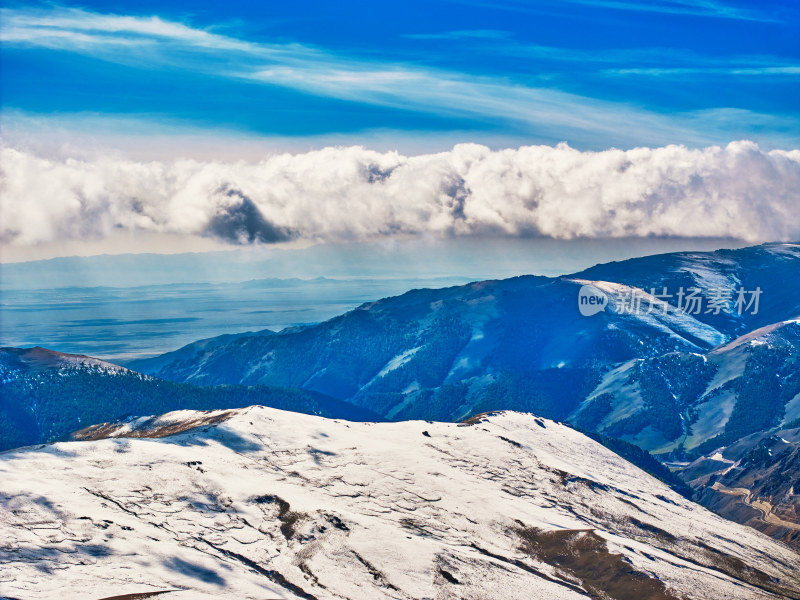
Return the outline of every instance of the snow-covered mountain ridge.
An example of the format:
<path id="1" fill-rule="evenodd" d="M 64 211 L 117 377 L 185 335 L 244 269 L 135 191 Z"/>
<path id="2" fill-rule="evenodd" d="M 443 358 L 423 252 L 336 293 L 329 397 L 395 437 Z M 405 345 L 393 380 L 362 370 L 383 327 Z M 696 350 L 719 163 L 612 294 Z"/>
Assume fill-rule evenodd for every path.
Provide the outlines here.
<path id="1" fill-rule="evenodd" d="M 95 358 L 83 355 L 62 353 L 37 346 L 32 348 L 0 348 L 0 381 L 6 381 L 17 379 L 22 376 L 35 376 L 40 373 L 56 371 L 64 377 L 79 372 L 83 373 L 91 372 L 109 375 L 132 373 L 129 369 Z M 143 375 L 138 375 L 144 378 L 149 378 Z"/>
<path id="2" fill-rule="evenodd" d="M 0 454 L 0 595 L 16 598 L 104 597 L 165 591 L 164 598 L 526 598 L 706 599 L 800 598 L 799 555 L 758 532 L 723 519 L 685 499 L 608 450 L 569 427 L 527 414 L 507 412 L 478 416 L 465 423 L 353 423 L 256 407 L 207 413 L 188 411 L 83 433 L 85 437 L 122 436 L 15 450 Z"/>

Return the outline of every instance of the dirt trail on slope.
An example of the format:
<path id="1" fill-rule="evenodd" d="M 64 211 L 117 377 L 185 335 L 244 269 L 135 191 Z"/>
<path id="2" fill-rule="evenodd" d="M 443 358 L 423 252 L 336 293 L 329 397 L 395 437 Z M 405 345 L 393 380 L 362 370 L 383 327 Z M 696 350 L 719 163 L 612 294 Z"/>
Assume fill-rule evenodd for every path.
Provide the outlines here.
<path id="1" fill-rule="evenodd" d="M 716 481 L 711 488 L 714 490 L 727 495 L 741 496 L 744 503 L 761 513 L 760 519 L 766 523 L 800 531 L 800 525 L 789 521 L 785 521 L 772 513 L 772 506 L 767 502 L 760 500 L 753 500 L 751 492 L 746 488 L 729 488 Z"/>

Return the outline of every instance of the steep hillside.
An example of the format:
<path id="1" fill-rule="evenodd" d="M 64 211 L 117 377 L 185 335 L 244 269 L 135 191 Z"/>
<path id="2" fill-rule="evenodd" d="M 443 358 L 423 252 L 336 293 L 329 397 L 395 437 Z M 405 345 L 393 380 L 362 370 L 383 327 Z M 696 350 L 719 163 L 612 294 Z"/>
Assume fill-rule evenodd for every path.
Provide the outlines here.
<path id="1" fill-rule="evenodd" d="M 576 304 L 581 282 L 522 276 L 511 280 L 483 282 L 444 290 L 419 290 L 373 303 L 316 326 L 262 336 L 252 334 L 223 344 L 205 341 L 151 361 L 132 362 L 129 366 L 171 380 L 207 385 L 230 383 L 281 385 L 317 391 L 362 406 L 391 419 L 416 418 L 454 420 L 485 409 L 518 408 L 557 418 L 565 418 L 596 385 L 606 367 L 635 357 L 660 355 L 669 351 L 705 351 L 726 340 L 725 335 L 679 311 L 637 316 L 606 312 L 590 318 L 581 317 Z M 618 285 L 609 296 L 622 295 L 628 290 Z"/>
<path id="2" fill-rule="evenodd" d="M 573 276 L 559 278 L 527 277 L 477 283 L 440 290 L 416 290 L 364 306 L 319 325 L 272 334 L 249 334 L 240 338 L 204 340 L 158 358 L 131 363 L 131 367 L 172 380 L 207 385 L 230 383 L 281 385 L 312 390 L 370 409 L 389 419 L 417 418 L 455 420 L 483 410 L 518 409 L 557 419 L 572 418 L 586 429 L 616 427 L 608 433 L 660 452 L 694 448 L 726 430 L 704 417 L 710 410 L 730 410 L 729 388 L 712 381 L 715 372 L 737 367 L 741 358 L 725 358 L 725 344 L 760 327 L 773 327 L 800 314 L 800 245 L 773 244 L 740 250 L 662 255 L 603 265 Z M 793 385 L 794 335 L 789 331 L 778 355 L 762 356 L 772 350 L 752 351 L 743 382 L 760 369 L 783 369 L 787 375 L 777 383 L 785 396 Z M 726 309 L 713 310 L 708 302 L 720 288 L 761 290 L 757 306 L 735 308 L 735 293 Z M 588 317 L 579 312 L 578 295 L 583 285 L 591 285 L 609 299 L 605 310 Z M 683 310 L 677 293 L 697 287 L 706 303 L 696 312 Z M 787 403 L 781 400 L 755 428 L 769 426 Z M 694 415 L 683 414 L 697 404 L 708 405 Z M 737 392 L 742 397 L 761 392 L 750 390 Z M 692 433 L 687 419 L 697 419 Z M 634 301 L 642 309 L 628 310 Z"/>
<path id="3" fill-rule="evenodd" d="M 83 433 L 89 437 L 113 437 L 0 453 L 3 488 L 0 494 L 0 593 L 17 598 L 98 597 L 161 593 L 166 598 L 434 598 L 677 600 L 800 598 L 799 555 L 756 531 L 725 520 L 683 498 L 599 444 L 563 425 L 518 412 L 483 415 L 462 424 L 415 422 L 369 424 L 341 422 L 258 407 L 208 413 L 182 412 Z"/>
<path id="4" fill-rule="evenodd" d="M 796 420 L 793 428 L 747 436 L 728 446 L 723 446 L 689 464 L 679 465 L 677 471 L 696 492 L 696 499 L 704 505 L 732 520 L 749 525 L 800 550 L 800 420 Z"/>
<path id="5" fill-rule="evenodd" d="M 599 384 L 569 419 L 581 426 L 630 441 L 650 451 L 679 458 L 700 456 L 754 433 L 767 431 L 800 418 L 800 319 L 792 319 L 758 329 L 704 354 L 676 352 L 657 357 L 628 361 L 606 373 Z"/>

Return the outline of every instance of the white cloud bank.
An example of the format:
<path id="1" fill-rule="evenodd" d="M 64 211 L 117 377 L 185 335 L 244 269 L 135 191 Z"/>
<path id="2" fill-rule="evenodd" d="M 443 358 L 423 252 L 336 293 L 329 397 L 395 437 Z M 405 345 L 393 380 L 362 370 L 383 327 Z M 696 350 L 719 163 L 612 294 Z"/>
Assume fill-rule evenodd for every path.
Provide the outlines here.
<path id="1" fill-rule="evenodd" d="M 315 242 L 363 241 L 403 235 L 461 236 L 480 235 L 550 237 L 560 239 L 664 236 L 737 238 L 751 242 L 800 239 L 800 150 L 764 152 L 752 142 L 738 141 L 727 146 L 694 150 L 679 146 L 584 152 L 565 146 L 533 146 L 497 151 L 475 144 L 458 145 L 448 152 L 415 156 L 376 152 L 359 147 L 329 148 L 303 154 L 278 154 L 256 163 L 183 161 L 138 162 L 122 158 L 46 158 L 8 147 L 0 149 L 0 242 L 15 246 L 106 238 L 120 231 L 207 236 L 231 243 L 274 243 L 292 240 Z"/>

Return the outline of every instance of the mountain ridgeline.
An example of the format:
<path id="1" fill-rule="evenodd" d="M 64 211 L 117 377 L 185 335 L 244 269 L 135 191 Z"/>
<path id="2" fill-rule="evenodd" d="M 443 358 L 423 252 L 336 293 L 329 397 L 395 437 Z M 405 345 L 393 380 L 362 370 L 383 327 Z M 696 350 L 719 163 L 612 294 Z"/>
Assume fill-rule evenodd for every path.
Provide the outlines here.
<path id="1" fill-rule="evenodd" d="M 128 363 L 131 368 L 169 380 L 204 385 L 235 384 L 284 386 L 315 391 L 372 411 L 389 420 L 424 419 L 454 421 L 488 410 L 511 409 L 535 413 L 629 441 L 665 457 L 696 457 L 720 444 L 800 418 L 800 322 L 800 245 L 770 244 L 738 250 L 660 255 L 601 265 L 577 274 L 556 278 L 527 276 L 436 290 L 424 289 L 367 304 L 334 319 L 309 327 L 201 341 L 160 357 Z M 609 309 L 585 318 L 578 310 L 578 291 L 589 282 L 609 298 Z M 678 305 L 679 295 L 696 289 L 705 302 L 696 313 Z M 728 306 L 715 311 L 709 301 L 723 289 L 730 294 Z M 747 305 L 736 306 L 738 291 L 759 292 L 756 306 L 750 293 Z M 622 308 L 632 298 L 639 298 L 642 309 L 635 313 Z"/>

